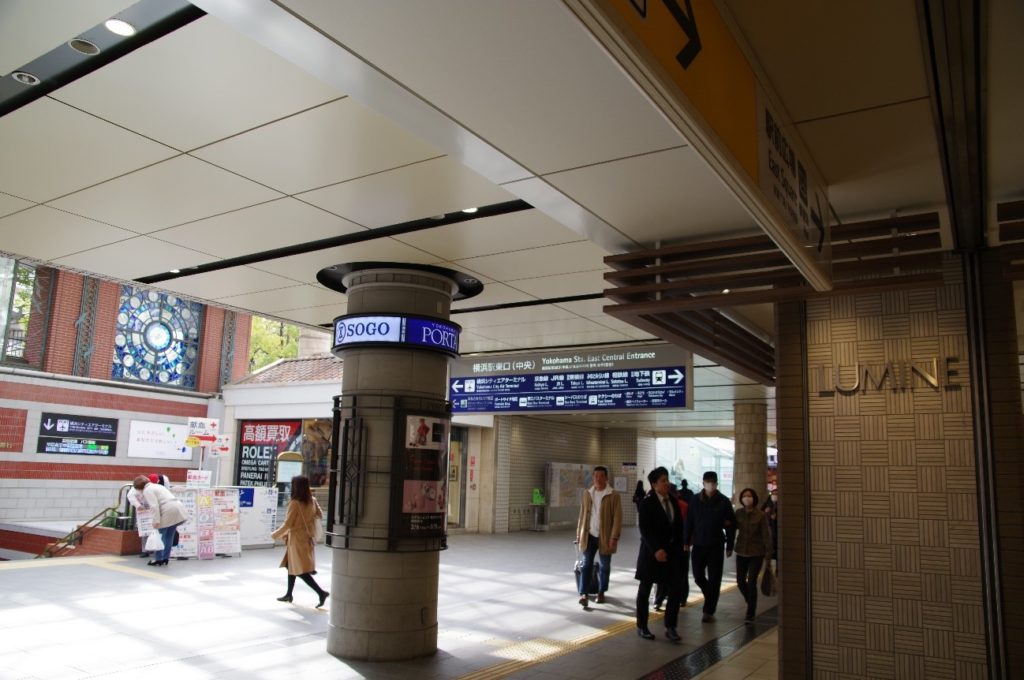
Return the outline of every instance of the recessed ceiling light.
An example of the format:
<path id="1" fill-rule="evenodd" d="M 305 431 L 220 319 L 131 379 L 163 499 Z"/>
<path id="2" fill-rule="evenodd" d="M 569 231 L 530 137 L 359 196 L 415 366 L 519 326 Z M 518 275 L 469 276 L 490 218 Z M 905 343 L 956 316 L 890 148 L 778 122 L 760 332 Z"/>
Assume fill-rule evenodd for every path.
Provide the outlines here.
<path id="1" fill-rule="evenodd" d="M 22 84 L 27 85 L 35 85 L 39 84 L 40 80 L 39 78 L 29 73 L 22 71 L 16 71 L 11 74 L 13 79 Z"/>
<path id="2" fill-rule="evenodd" d="M 89 56 L 97 54 L 100 52 L 100 47 L 89 41 L 81 38 L 77 38 L 68 42 L 68 44 L 71 48 L 80 53 Z"/>
<path id="3" fill-rule="evenodd" d="M 477 212 L 479 208 L 475 207 L 470 207 L 472 208 L 467 208 L 462 210 L 463 213 L 472 214 Z"/>
<path id="4" fill-rule="evenodd" d="M 179 269 L 171 269 L 173 270 L 169 270 L 169 273 L 175 274 L 180 273 L 181 270 Z"/>
<path id="5" fill-rule="evenodd" d="M 108 20 L 104 23 L 105 27 L 111 32 L 121 36 L 131 36 L 135 34 L 136 30 L 132 24 L 120 19 L 113 18 Z"/>
<path id="6" fill-rule="evenodd" d="M 726 294 L 730 293 L 730 289 L 728 288 L 726 288 L 722 290 L 723 295 L 724 294 Z"/>

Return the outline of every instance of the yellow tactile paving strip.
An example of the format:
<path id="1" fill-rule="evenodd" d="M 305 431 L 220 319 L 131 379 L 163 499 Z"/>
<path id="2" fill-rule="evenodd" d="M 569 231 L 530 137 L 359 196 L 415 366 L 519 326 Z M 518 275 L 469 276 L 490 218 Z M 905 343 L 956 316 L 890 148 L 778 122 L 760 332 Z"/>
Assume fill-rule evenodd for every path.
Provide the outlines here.
<path id="1" fill-rule="evenodd" d="M 0 562 L 0 571 L 10 570 L 48 568 L 55 567 L 82 566 L 90 566 L 127 573 L 155 580 L 169 580 L 173 578 L 152 568 L 145 569 L 125 565 L 122 557 L 110 555 L 100 555 L 102 556 L 50 558 L 46 559 L 15 560 Z"/>
<path id="2" fill-rule="evenodd" d="M 631 618 L 620 622 L 611 624 L 599 630 L 570 640 L 559 640 L 539 638 L 513 644 L 496 651 L 496 655 L 511 657 L 508 661 L 481 669 L 459 677 L 457 680 L 489 680 L 506 677 L 535 665 L 545 663 L 566 655 L 574 653 L 619 634 L 634 630 L 636 626 L 635 619 Z M 663 614 L 652 611 L 649 620 L 653 622 L 663 618 Z M 688 600 L 687 607 L 703 601 L 703 597 Z M 736 589 L 736 584 L 721 587 L 723 593 Z"/>

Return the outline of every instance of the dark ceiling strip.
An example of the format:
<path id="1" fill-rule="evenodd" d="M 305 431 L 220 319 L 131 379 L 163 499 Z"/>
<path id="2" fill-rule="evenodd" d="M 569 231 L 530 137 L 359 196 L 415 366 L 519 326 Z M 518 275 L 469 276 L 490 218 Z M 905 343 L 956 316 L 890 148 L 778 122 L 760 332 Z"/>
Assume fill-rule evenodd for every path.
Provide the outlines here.
<path id="1" fill-rule="evenodd" d="M 137 30 L 132 36 L 120 36 L 110 31 L 101 23 L 78 35 L 67 36 L 69 40 L 0 79 L 0 117 L 10 113 L 172 32 L 205 15 L 204 11 L 184 0 L 141 0 L 113 16 L 130 24 Z M 95 46 L 99 52 L 88 54 L 72 47 L 72 41 L 88 41 L 75 43 L 83 47 Z M 33 77 L 39 80 L 36 84 L 26 84 Z"/>
<path id="2" fill-rule="evenodd" d="M 768 250 L 777 250 L 775 244 L 766 236 L 752 236 L 721 241 L 692 243 L 638 251 L 629 253 L 605 257 L 605 263 L 617 269 L 634 267 L 672 259 L 679 256 L 702 258 L 713 257 L 728 254 L 735 254 L 757 252 Z"/>
<path id="3" fill-rule="evenodd" d="M 985 3 L 977 0 L 961 2 L 949 0 L 918 0 L 917 5 L 933 115 L 936 126 L 944 182 L 957 249 L 972 253 L 985 245 L 987 168 L 986 157 L 985 103 L 987 91 L 984 36 L 986 29 Z"/>
<path id="4" fill-rule="evenodd" d="M 999 238 L 1001 242 L 1024 240 L 1024 220 L 1011 222 L 1001 223 L 999 226 Z"/>
<path id="5" fill-rule="evenodd" d="M 254 253 L 182 269 L 178 273 L 166 272 L 138 278 L 137 282 L 145 284 L 153 284 L 175 279 L 302 254 L 383 238 L 430 229 L 462 222 L 512 213 L 533 208 L 530 204 L 522 200 L 515 200 L 487 206 L 479 207 L 475 213 L 455 212 L 432 218 L 427 218 L 293 245 Z"/>
<path id="6" fill-rule="evenodd" d="M 470 307 L 450 310 L 452 315 L 479 312 L 499 310 L 561 303 L 602 299 L 605 295 L 601 293 L 590 294 L 533 300 L 531 300 L 475 307 Z"/>
<path id="7" fill-rule="evenodd" d="M 1024 201 L 1014 201 L 997 204 L 997 221 L 1002 222 L 1020 220 L 1024 220 Z"/>

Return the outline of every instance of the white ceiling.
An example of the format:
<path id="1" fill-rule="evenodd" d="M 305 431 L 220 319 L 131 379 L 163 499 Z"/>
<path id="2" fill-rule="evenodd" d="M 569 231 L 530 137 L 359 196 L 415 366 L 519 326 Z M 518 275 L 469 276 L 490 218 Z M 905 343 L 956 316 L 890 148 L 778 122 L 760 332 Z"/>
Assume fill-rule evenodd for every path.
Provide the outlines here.
<path id="1" fill-rule="evenodd" d="M 345 297 L 318 286 L 314 276 L 325 265 L 368 259 L 434 264 L 466 271 L 486 283 L 481 296 L 453 304 L 454 310 L 601 292 L 606 255 L 664 243 L 757 232 L 755 223 L 682 136 L 560 1 L 395 3 L 309 0 L 195 0 L 208 15 L 0 119 L 0 251 L 121 281 L 520 198 L 536 209 L 173 279 L 158 287 L 203 301 L 317 327 L 345 312 Z M 913 2 L 873 0 L 874 9 L 792 0 L 782 4 L 729 0 L 725 3 L 823 173 L 840 218 L 942 205 L 944 197 Z M 467 352 L 637 341 L 653 337 L 603 313 L 603 299 L 457 314 Z M 1020 139 L 1020 7 L 1011 0 L 992 1 L 993 39 L 992 130 L 1010 140 L 989 158 L 999 196 L 1021 193 Z M 24 64 L 130 4 L 122 1 L 67 4 L 56 0 L 9 0 L 0 7 L 0 73 Z M 694 411 L 614 416 L 653 429 L 728 429 L 735 400 L 771 401 L 771 390 L 699 359 Z M 734 309 L 769 334 L 773 332 L 770 306 Z M 618 426 L 602 416 L 565 416 L 573 422 Z"/>

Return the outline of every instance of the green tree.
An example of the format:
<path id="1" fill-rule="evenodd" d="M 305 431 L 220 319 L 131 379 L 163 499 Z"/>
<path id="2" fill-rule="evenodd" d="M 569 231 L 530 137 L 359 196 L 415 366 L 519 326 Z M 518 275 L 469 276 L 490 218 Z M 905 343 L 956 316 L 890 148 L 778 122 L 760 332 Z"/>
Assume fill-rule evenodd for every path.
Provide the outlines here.
<path id="1" fill-rule="evenodd" d="M 293 358 L 297 356 L 299 332 L 298 326 L 287 324 L 283 322 L 253 315 L 252 320 L 252 326 L 250 342 L 249 368 L 251 372 L 259 369 L 283 358 Z"/>

